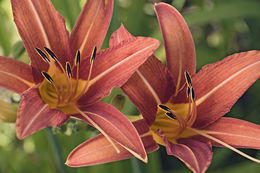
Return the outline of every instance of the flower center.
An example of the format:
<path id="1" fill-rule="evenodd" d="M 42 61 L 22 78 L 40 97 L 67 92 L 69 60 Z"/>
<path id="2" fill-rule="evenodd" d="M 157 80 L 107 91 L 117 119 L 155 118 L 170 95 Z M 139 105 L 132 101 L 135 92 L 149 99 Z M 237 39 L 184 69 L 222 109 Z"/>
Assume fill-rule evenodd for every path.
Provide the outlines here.
<path id="1" fill-rule="evenodd" d="M 39 91 L 42 99 L 44 103 L 48 104 L 52 109 L 57 109 L 62 111 L 67 114 L 71 114 L 76 113 L 73 106 L 77 106 L 77 102 L 80 97 L 84 95 L 87 91 L 89 86 L 89 81 L 91 76 L 92 70 L 93 65 L 96 54 L 96 47 L 94 48 L 90 62 L 91 63 L 89 71 L 88 80 L 83 80 L 79 79 L 80 52 L 78 51 L 75 59 L 75 63 L 72 68 L 70 64 L 71 63 L 67 62 L 65 67 L 62 66 L 55 54 L 48 48 L 44 47 L 44 50 L 48 53 L 46 54 L 36 47 L 36 50 L 43 59 L 43 60 L 49 64 L 49 68 L 48 72 L 42 72 L 42 74 L 45 78 L 39 87 Z M 74 73 L 71 70 L 75 68 Z"/>
<path id="2" fill-rule="evenodd" d="M 186 127 L 191 127 L 194 123 L 196 119 L 197 113 L 194 94 L 194 90 L 192 86 L 190 75 L 186 71 L 185 73 L 187 89 L 187 97 L 189 101 L 188 103 L 180 104 L 165 103 L 164 105 L 160 104 L 158 106 L 157 114 L 154 122 L 151 127 L 151 131 L 154 138 L 156 142 L 164 146 L 164 142 L 160 134 L 161 132 L 171 143 L 176 143 L 176 140 L 180 138 L 186 138 L 192 136 L 196 134 L 188 128 Z"/>

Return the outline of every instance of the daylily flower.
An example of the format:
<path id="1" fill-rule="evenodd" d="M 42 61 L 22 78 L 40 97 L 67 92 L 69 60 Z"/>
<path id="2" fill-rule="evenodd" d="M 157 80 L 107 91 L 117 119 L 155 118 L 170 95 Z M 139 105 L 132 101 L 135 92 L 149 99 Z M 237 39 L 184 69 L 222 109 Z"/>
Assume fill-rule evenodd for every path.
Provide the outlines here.
<path id="1" fill-rule="evenodd" d="M 212 145 L 226 147 L 234 151 L 255 162 L 260 163 L 260 161 L 247 155 L 236 149 L 238 147 L 260 149 L 260 126 L 249 122 L 233 118 L 221 117 L 226 114 L 237 100 L 260 76 L 260 51 L 251 51 L 235 54 L 227 57 L 219 62 L 207 65 L 201 69 L 198 73 L 195 73 L 196 64 L 195 49 L 191 34 L 183 18 L 176 9 L 169 5 L 163 3 L 155 4 L 155 9 L 161 29 L 165 45 L 167 64 L 167 68 L 154 56 L 150 57 L 137 71 L 122 88 L 125 93 L 137 107 L 142 115 L 142 119 L 133 122 L 143 140 L 147 152 L 151 152 L 159 148 L 157 144 L 165 146 L 168 154 L 175 156 L 185 163 L 192 171 L 198 173 L 206 171 L 212 159 Z M 82 144 L 75 149 L 68 157 L 68 161 L 72 166 L 79 161 L 83 165 L 88 165 L 94 162 L 99 163 L 129 158 L 131 154 L 125 150 L 118 154 L 111 150 L 111 146 L 101 134 Z M 114 34 L 110 41 L 110 45 L 116 45 L 133 37 L 127 31 L 122 29 Z M 93 150 L 96 145 L 94 153 L 88 152 Z M 94 154 L 97 157 L 93 159 Z"/>
<path id="2" fill-rule="evenodd" d="M 147 156 L 140 138 L 136 130 L 130 121 L 121 113 L 113 107 L 105 103 L 99 102 L 103 97 L 109 94 L 113 87 L 118 87 L 125 83 L 135 71 L 153 52 L 160 45 L 157 40 L 150 38 L 138 37 L 104 50 L 100 50 L 103 41 L 111 19 L 113 7 L 113 0 L 88 0 L 85 5 L 70 35 L 66 29 L 64 21 L 54 8 L 49 0 L 11 0 L 14 19 L 25 48 L 31 61 L 31 66 L 7 57 L 0 57 L 0 85 L 15 92 L 21 94 L 21 101 L 18 110 L 18 114 L 16 124 L 17 138 L 22 139 L 47 126 L 59 126 L 71 116 L 75 116 L 83 119 L 96 128 L 105 135 L 107 140 L 113 145 L 115 141 L 130 152 L 139 158 L 145 161 Z M 120 152 L 116 146 L 113 147 Z"/>

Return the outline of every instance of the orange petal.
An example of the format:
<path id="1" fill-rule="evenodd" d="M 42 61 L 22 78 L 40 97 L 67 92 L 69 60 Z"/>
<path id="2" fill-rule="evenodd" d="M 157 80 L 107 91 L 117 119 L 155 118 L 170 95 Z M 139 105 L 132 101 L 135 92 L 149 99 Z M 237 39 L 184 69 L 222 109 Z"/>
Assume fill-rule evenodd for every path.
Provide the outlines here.
<path id="1" fill-rule="evenodd" d="M 243 120 L 232 118 L 222 117 L 212 124 L 202 130 L 206 130 L 206 133 L 217 138 L 218 139 L 228 144 L 238 148 L 249 148 L 260 149 L 260 126 Z M 212 142 L 213 145 L 219 146 L 219 144 Z"/>
<path id="2" fill-rule="evenodd" d="M 109 47 L 113 47 L 116 46 L 122 42 L 127 41 L 128 41 L 135 38 L 134 36 L 133 36 L 127 31 L 123 25 L 122 23 L 120 27 L 120 28 L 117 29 L 111 36 L 109 42 Z"/>
<path id="3" fill-rule="evenodd" d="M 89 83 L 89 88 L 85 95 L 81 98 L 80 104 L 86 105 L 94 102 L 102 98 L 111 92 L 112 88 L 122 86 L 131 76 L 137 69 L 141 64 L 143 64 L 148 57 L 151 56 L 154 51 L 159 45 L 159 41 L 151 38 L 138 37 L 136 38 L 100 52 L 97 56 L 94 63 L 93 67 L 93 71 Z M 84 60 L 81 65 L 85 68 L 80 68 L 81 78 L 87 78 L 88 73 L 89 69 L 89 60 Z"/>
<path id="4" fill-rule="evenodd" d="M 193 77 L 193 85 L 194 87 L 198 114 L 196 122 L 194 127 L 202 128 L 215 121 L 229 111 L 233 105 L 242 94 L 259 78 L 260 74 L 260 51 L 250 51 L 248 52 L 238 53 L 230 56 L 217 63 L 207 65 L 200 70 L 198 74 Z"/>
<path id="5" fill-rule="evenodd" d="M 74 27 L 70 37 L 70 43 L 75 55 L 77 50 L 81 51 L 82 58 L 84 58 L 90 56 L 95 45 L 98 49 L 101 47 L 111 20 L 113 9 L 113 0 L 88 0 L 85 5 Z"/>
<path id="6" fill-rule="evenodd" d="M 212 152 L 211 145 L 208 143 L 204 143 L 196 140 L 190 139 L 182 139 L 178 140 L 178 144 L 174 144 L 170 142 L 166 139 L 165 141 L 167 153 L 174 156 L 178 158 L 182 161 L 195 173 L 204 173 L 210 165 L 213 153 Z"/>
<path id="7" fill-rule="evenodd" d="M 168 71 L 160 61 L 156 57 L 152 55 L 132 76 L 122 88 L 124 92 L 138 108 L 141 113 L 146 121 L 149 125 L 153 123 L 157 110 L 157 106 L 158 104 L 167 102 L 171 95 L 167 93 L 173 93 L 174 89 L 174 85 L 171 77 Z M 123 42 L 131 40 L 135 38 L 125 29 L 122 24 L 119 29 L 113 33 L 110 39 L 110 47 L 115 46 Z M 138 84 L 139 88 L 137 90 L 136 87 Z"/>
<path id="8" fill-rule="evenodd" d="M 173 81 L 168 71 L 164 66 L 155 56 L 151 56 L 132 76 L 123 86 L 122 89 L 123 91 L 138 108 L 142 115 L 149 125 L 153 124 L 157 111 L 157 105 L 159 104 L 166 103 L 171 96 L 175 89 Z"/>
<path id="9" fill-rule="evenodd" d="M 22 139 L 48 126 L 52 126 L 56 127 L 60 125 L 70 117 L 66 115 L 62 112 L 58 110 L 52 109 L 49 108 L 48 104 L 43 103 L 42 101 L 37 87 L 34 87 L 27 90 L 22 94 L 21 99 L 20 106 L 19 104 L 17 119 L 16 124 L 17 138 Z"/>
<path id="10" fill-rule="evenodd" d="M 114 149 L 110 142 L 101 134 L 100 134 L 85 142 L 81 144 L 72 151 L 68 157 L 66 163 L 69 166 L 73 167 L 77 167 L 93 165 L 105 163 L 110 162 L 117 161 L 134 157 L 132 154 L 121 146 L 115 141 L 114 141 L 116 146 L 120 149 L 120 153 L 117 153 Z M 144 145 L 147 153 L 153 152 L 159 148 L 159 147 L 154 141 L 151 135 L 145 136 L 141 138 Z M 140 127 L 138 128 L 143 128 L 143 124 L 142 123 L 138 123 Z M 144 133 L 144 130 L 139 131 Z"/>
<path id="11" fill-rule="evenodd" d="M 24 91 L 33 86 L 34 86 L 34 81 L 33 79 L 31 67 L 29 65 L 19 61 L 15 60 L 11 58 L 1 57 L 0 55 L 0 86 L 1 86 L 7 89 L 11 90 L 20 94 Z"/>
<path id="12" fill-rule="evenodd" d="M 64 20 L 63 19 L 54 8 L 49 0 L 11 0 L 14 18 L 17 27 L 20 35 L 22 39 L 26 50 L 30 58 L 33 69 L 33 74 L 37 83 L 43 79 L 43 78 L 40 72 L 43 71 L 47 71 L 48 64 L 44 63 L 41 57 L 36 53 L 35 48 L 43 48 L 44 46 L 50 48 L 61 59 L 59 59 L 63 64 L 71 58 L 71 54 L 69 44 L 69 40 L 68 33 L 66 29 Z"/>
<path id="13" fill-rule="evenodd" d="M 185 81 L 184 72 L 187 71 L 192 75 L 195 73 L 196 67 L 196 58 L 195 49 L 192 37 L 189 29 L 184 19 L 178 11 L 173 7 L 167 4 L 163 3 L 155 4 L 155 9 L 162 33 L 164 40 L 165 48 L 166 52 L 167 66 L 173 77 L 176 81 L 176 90 L 177 92 Z"/>
<path id="14" fill-rule="evenodd" d="M 86 108 L 81 107 L 79 112 L 80 114 L 78 117 L 87 122 L 98 129 L 107 139 L 110 138 L 118 143 L 124 148 L 133 154 L 140 159 L 145 160 L 147 160 L 147 156 L 143 145 L 138 133 L 131 122 L 126 118 L 126 116 L 116 109 L 108 104 L 100 102 L 99 102 L 87 107 L 84 107 Z M 120 152 L 120 148 L 118 148 Z M 112 143 L 111 140 L 110 143 Z"/>

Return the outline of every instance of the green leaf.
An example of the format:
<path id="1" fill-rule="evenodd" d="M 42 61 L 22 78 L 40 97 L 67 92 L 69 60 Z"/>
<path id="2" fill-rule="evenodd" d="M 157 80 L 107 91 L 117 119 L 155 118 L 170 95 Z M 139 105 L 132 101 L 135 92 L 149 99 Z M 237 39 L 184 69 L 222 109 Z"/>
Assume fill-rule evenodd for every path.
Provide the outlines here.
<path id="1" fill-rule="evenodd" d="M 4 55 L 7 56 L 11 51 L 11 44 L 10 40 L 11 34 L 9 30 L 8 29 L 8 25 L 7 25 L 9 21 L 9 20 L 3 10 L 0 7 L 0 27 L 1 25 L 0 30 L 0 46 L 2 47 Z"/>

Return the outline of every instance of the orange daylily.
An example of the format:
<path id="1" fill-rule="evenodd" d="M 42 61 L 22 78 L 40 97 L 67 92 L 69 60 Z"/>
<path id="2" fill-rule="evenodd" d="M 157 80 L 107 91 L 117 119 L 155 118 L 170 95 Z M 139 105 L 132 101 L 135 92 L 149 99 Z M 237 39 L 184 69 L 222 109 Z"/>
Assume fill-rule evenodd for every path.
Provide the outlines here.
<path id="1" fill-rule="evenodd" d="M 74 116 L 82 119 L 98 129 L 113 146 L 115 141 L 130 152 L 139 158 L 145 161 L 147 156 L 140 138 L 136 130 L 130 121 L 121 113 L 113 107 L 105 103 L 99 102 L 103 97 L 109 94 L 113 87 L 118 87 L 125 83 L 135 71 L 153 52 L 160 45 L 157 40 L 150 38 L 138 37 L 104 50 L 100 50 L 103 41 L 111 19 L 113 8 L 113 0 L 88 0 L 85 5 L 70 35 L 66 29 L 64 20 L 54 8 L 49 0 L 11 0 L 14 18 L 17 27 L 25 48 L 31 61 L 31 66 L 7 57 L 0 57 L 0 85 L 15 92 L 21 94 L 21 102 L 18 109 L 18 114 L 16 123 L 17 137 L 22 139 L 47 126 L 59 126 L 71 116 Z M 118 147 L 114 147 L 118 152 Z"/>
<path id="2" fill-rule="evenodd" d="M 195 73 L 196 64 L 194 44 L 189 30 L 183 18 L 176 9 L 171 6 L 164 3 L 155 4 L 155 9 L 161 29 L 165 45 L 167 64 L 166 68 L 155 56 L 151 56 L 135 73 L 122 88 L 125 93 L 137 107 L 142 115 L 142 119 L 133 122 L 143 140 L 144 145 L 148 153 L 158 149 L 157 143 L 165 146 L 168 154 L 178 157 L 181 160 L 193 171 L 198 173 L 206 171 L 212 159 L 212 145 L 217 146 L 227 147 L 249 159 L 259 163 L 260 161 L 247 155 L 236 149 L 238 147 L 260 149 L 260 126 L 249 122 L 233 118 L 221 117 L 228 112 L 237 100 L 260 76 L 260 51 L 251 51 L 235 54 L 227 57 L 219 62 L 207 65 L 201 69 L 198 73 Z M 118 154 L 111 150 L 111 146 L 101 134 L 84 143 L 79 146 L 69 155 L 67 163 L 74 167 L 78 162 L 82 165 L 87 165 L 129 158 L 131 154 L 125 150 Z M 110 45 L 115 45 L 121 42 L 133 38 L 126 30 L 122 29 L 113 35 L 110 41 Z M 93 155 L 91 151 L 95 150 Z"/>

